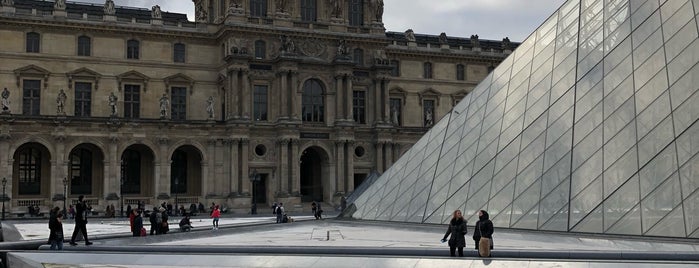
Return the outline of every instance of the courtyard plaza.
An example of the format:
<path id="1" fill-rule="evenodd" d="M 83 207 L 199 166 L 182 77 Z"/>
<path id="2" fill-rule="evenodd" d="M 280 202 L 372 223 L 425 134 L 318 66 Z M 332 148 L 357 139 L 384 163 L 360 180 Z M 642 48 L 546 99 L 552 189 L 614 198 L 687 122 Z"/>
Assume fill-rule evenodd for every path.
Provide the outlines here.
<path id="1" fill-rule="evenodd" d="M 433 225 L 345 220 L 332 218 L 336 215 L 327 215 L 325 220 L 315 220 L 309 215 L 291 215 L 296 222 L 277 225 L 272 214 L 250 215 L 223 214 L 219 230 L 211 230 L 211 219 L 202 216 L 191 219 L 194 227 L 193 232 L 179 232 L 177 227 L 180 217 L 171 217 L 169 234 L 130 238 L 128 220 L 95 218 L 89 219 L 88 232 L 93 245 L 64 246 L 64 250 L 58 254 L 48 250 L 48 245 L 42 245 L 39 251 L 23 251 L 9 252 L 7 256 L 9 267 L 250 267 L 699 267 L 699 244 L 685 239 L 619 237 L 603 237 L 596 235 L 533 232 L 521 230 L 496 230 L 494 237 L 495 249 L 491 258 L 479 258 L 470 238 L 474 227 L 470 226 L 464 258 L 448 258 L 448 246 L 439 242 L 446 229 L 446 225 Z M 48 230 L 45 220 L 27 221 L 8 220 L 3 223 L 4 234 L 14 229 L 24 241 L 46 241 Z M 64 235 L 69 239 L 73 229 L 72 220 L 65 220 Z M 146 230 L 150 226 L 145 219 Z"/>

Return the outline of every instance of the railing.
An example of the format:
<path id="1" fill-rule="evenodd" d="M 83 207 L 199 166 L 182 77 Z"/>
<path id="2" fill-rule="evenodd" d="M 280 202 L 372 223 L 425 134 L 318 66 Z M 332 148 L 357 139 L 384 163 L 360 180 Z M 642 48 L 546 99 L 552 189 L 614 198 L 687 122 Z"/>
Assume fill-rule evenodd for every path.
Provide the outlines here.
<path id="1" fill-rule="evenodd" d="M 44 199 L 17 199 L 15 200 L 18 207 L 38 206 L 43 206 L 44 204 Z"/>
<path id="2" fill-rule="evenodd" d="M 93 198 L 89 199 L 85 198 L 86 199 L 82 199 L 86 202 L 87 205 L 91 206 L 95 206 L 99 205 L 99 199 Z M 74 205 L 78 204 L 79 200 L 75 199 L 74 199 L 69 202 L 73 205 Z"/>
<path id="3" fill-rule="evenodd" d="M 144 199 L 134 198 L 125 198 L 124 200 L 124 204 L 127 205 L 137 205 L 141 202 L 146 203 L 148 203 L 148 200 Z"/>
<path id="4" fill-rule="evenodd" d="M 176 199 L 176 203 L 183 204 L 198 204 L 199 202 L 199 201 L 198 197 L 177 197 Z"/>

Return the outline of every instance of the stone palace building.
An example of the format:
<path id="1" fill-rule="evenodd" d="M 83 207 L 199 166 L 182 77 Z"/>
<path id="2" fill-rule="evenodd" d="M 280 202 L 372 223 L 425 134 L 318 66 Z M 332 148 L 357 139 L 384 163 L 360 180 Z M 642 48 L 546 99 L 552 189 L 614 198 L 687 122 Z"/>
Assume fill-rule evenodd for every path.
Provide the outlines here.
<path id="1" fill-rule="evenodd" d="M 189 21 L 186 15 L 161 11 L 158 5 L 150 9 L 116 6 L 112 0 L 97 4 L 34 0 L 0 0 L 0 87 L 3 107 L 0 116 L 0 174 L 7 213 L 25 213 L 28 206 L 39 206 L 43 212 L 51 207 L 74 203 L 83 194 L 96 211 L 144 202 L 150 205 L 166 202 L 183 204 L 215 202 L 240 213 L 247 213 L 254 201 L 262 209 L 274 202 L 284 202 L 287 210 L 301 210 L 303 202 L 318 201 L 335 206 L 373 171 L 383 172 L 517 46 L 506 38 L 501 41 L 479 40 L 477 35 L 465 38 L 385 31 L 382 21 L 384 1 L 378 0 L 194 0 L 196 21 Z"/>

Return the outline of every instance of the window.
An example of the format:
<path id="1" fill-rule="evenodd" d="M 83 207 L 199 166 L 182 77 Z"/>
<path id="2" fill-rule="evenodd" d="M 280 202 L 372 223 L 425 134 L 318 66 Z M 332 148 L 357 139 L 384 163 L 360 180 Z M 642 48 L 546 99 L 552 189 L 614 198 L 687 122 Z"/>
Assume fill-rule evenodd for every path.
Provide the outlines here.
<path id="1" fill-rule="evenodd" d="M 208 22 L 211 23 L 214 21 L 215 14 L 214 11 L 214 0 L 209 0 L 208 9 Z"/>
<path id="2" fill-rule="evenodd" d="M 28 146 L 20 150 L 19 157 L 19 185 L 18 194 L 23 195 L 39 195 L 41 192 L 41 151 L 36 148 Z"/>
<path id="3" fill-rule="evenodd" d="M 267 114 L 268 106 L 267 99 L 268 101 L 268 87 L 265 85 L 254 85 L 254 121 L 264 121 L 268 120 Z"/>
<path id="4" fill-rule="evenodd" d="M 308 80 L 304 83 L 302 97 L 302 113 L 303 121 L 308 122 L 324 122 L 324 110 L 323 89 L 320 80 L 312 79 Z"/>
<path id="5" fill-rule="evenodd" d="M 124 118 L 133 118 L 135 119 L 140 117 L 140 85 L 124 85 Z"/>
<path id="6" fill-rule="evenodd" d="M 431 79 L 432 77 L 432 64 L 429 62 L 425 62 L 423 66 L 424 70 L 423 78 L 427 79 Z"/>
<path id="7" fill-rule="evenodd" d="M 398 98 L 390 98 L 390 109 L 391 123 L 396 126 L 400 126 L 402 121 L 402 99 Z"/>
<path id="8" fill-rule="evenodd" d="M 349 5 L 348 13 L 349 15 L 349 22 L 351 26 L 362 26 L 363 24 L 363 0 L 350 0 L 348 1 Z"/>
<path id="9" fill-rule="evenodd" d="M 433 100 L 424 100 L 423 103 L 424 127 L 429 127 L 433 125 L 434 123 L 434 107 L 435 101 Z"/>
<path id="10" fill-rule="evenodd" d="M 140 189 L 141 157 L 141 152 L 131 149 L 126 149 L 122 155 L 121 164 L 122 188 L 123 194 L 140 194 Z"/>
<path id="11" fill-rule="evenodd" d="M 187 155 L 186 151 L 178 149 L 173 153 L 171 165 L 171 173 L 172 171 L 171 180 L 171 193 L 185 194 L 187 189 Z"/>
<path id="12" fill-rule="evenodd" d="M 41 84 L 41 80 L 23 80 L 23 106 L 22 104 L 23 111 L 23 115 L 40 115 L 40 98 Z"/>
<path id="13" fill-rule="evenodd" d="M 250 13 L 251 17 L 266 17 L 267 15 L 267 0 L 250 0 Z"/>
<path id="14" fill-rule="evenodd" d="M 92 193 L 92 153 L 90 150 L 83 148 L 72 150 L 70 157 L 71 176 L 70 179 L 70 194 L 75 195 L 84 194 L 88 195 Z"/>
<path id="15" fill-rule="evenodd" d="M 132 39 L 127 41 L 127 59 L 139 59 L 140 42 L 137 40 Z"/>
<path id="16" fill-rule="evenodd" d="M 316 10 L 317 4 L 317 0 L 301 0 L 301 8 L 300 6 L 301 14 L 301 20 L 304 21 L 311 22 L 315 22 L 317 19 Z"/>
<path id="17" fill-rule="evenodd" d="M 91 56 L 91 38 L 87 36 L 82 36 L 78 37 L 78 56 Z"/>
<path id="18" fill-rule="evenodd" d="M 184 44 L 180 43 L 176 43 L 175 45 L 174 43 L 173 54 L 173 61 L 179 63 L 184 63 L 185 61 L 186 51 L 186 47 Z"/>
<path id="19" fill-rule="evenodd" d="M 457 64 L 456 67 L 456 79 L 460 81 L 466 80 L 465 79 L 465 68 L 463 64 Z"/>
<path id="20" fill-rule="evenodd" d="M 256 40 L 258 41 L 255 41 L 255 58 L 258 59 L 264 59 L 266 56 L 266 45 L 265 41 L 260 40 Z"/>
<path id="21" fill-rule="evenodd" d="M 26 52 L 33 53 L 39 53 L 40 51 L 40 34 L 39 34 L 35 32 L 30 32 L 26 34 Z"/>
<path id="22" fill-rule="evenodd" d="M 220 0 L 219 3 L 219 16 L 224 17 L 226 16 L 227 7 L 226 6 L 226 2 L 228 2 L 224 0 Z"/>
<path id="23" fill-rule="evenodd" d="M 353 54 L 354 63 L 360 66 L 363 65 L 364 61 L 363 56 L 363 50 L 358 48 L 353 51 L 354 56 Z"/>
<path id="24" fill-rule="evenodd" d="M 78 117 L 91 117 L 91 92 L 92 84 L 84 82 L 76 82 L 74 88 L 75 86 L 75 110 L 74 114 Z"/>
<path id="25" fill-rule="evenodd" d="M 397 60 L 391 60 L 390 63 L 391 67 L 392 65 L 391 75 L 395 77 L 399 77 L 400 75 L 400 62 Z"/>
<path id="26" fill-rule="evenodd" d="M 171 120 L 186 120 L 186 101 L 187 87 L 171 87 Z"/>
<path id="27" fill-rule="evenodd" d="M 353 91 L 353 115 L 354 121 L 360 124 L 365 124 L 366 122 L 366 115 L 365 111 L 366 103 L 366 92 L 364 91 Z"/>

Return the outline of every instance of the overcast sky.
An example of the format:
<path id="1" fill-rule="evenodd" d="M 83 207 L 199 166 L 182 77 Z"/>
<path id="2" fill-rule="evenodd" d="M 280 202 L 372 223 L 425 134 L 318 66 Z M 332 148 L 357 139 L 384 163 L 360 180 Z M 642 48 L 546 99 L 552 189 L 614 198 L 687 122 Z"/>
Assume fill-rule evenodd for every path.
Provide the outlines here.
<path id="1" fill-rule="evenodd" d="M 481 39 L 500 40 L 505 37 L 509 37 L 512 41 L 520 42 L 532 32 L 562 4 L 565 0 L 385 0 L 384 23 L 387 30 L 399 32 L 412 28 L 416 33 L 438 35 L 444 31 L 448 36 L 463 37 L 468 37 L 473 34 L 478 34 Z M 115 0 L 116 5 L 149 8 L 158 3 L 163 11 L 182 13 L 187 13 L 189 20 L 194 20 L 194 3 L 190 0 Z M 104 0 L 76 0 L 81 2 L 104 3 Z"/>

